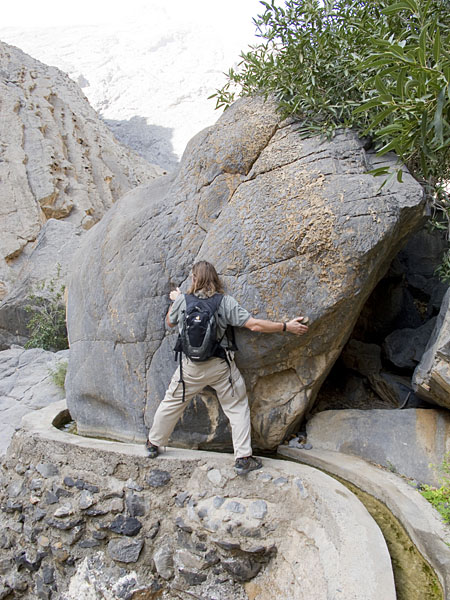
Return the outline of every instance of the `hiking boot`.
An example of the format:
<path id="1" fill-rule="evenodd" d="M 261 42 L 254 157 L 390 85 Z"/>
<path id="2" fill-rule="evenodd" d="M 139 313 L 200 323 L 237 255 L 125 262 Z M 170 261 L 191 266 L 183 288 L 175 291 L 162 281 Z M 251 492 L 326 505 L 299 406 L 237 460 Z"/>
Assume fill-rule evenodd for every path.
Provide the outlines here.
<path id="1" fill-rule="evenodd" d="M 250 457 L 244 457 L 236 459 L 234 468 L 235 472 L 239 475 L 245 475 L 251 471 L 258 469 L 262 467 L 262 463 L 260 459 L 251 455 Z"/>
<path id="2" fill-rule="evenodd" d="M 147 440 L 146 444 L 146 448 L 148 453 L 149 458 L 153 459 L 157 457 L 159 453 L 159 448 L 148 440 Z"/>

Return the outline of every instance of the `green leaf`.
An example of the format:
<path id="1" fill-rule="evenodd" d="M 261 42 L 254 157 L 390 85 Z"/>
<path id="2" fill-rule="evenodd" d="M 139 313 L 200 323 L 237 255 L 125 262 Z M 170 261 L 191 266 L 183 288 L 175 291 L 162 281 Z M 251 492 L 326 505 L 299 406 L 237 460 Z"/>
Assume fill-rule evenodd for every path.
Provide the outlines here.
<path id="1" fill-rule="evenodd" d="M 381 167 L 368 171 L 368 174 L 370 174 L 376 177 L 379 176 L 383 175 L 387 175 L 389 172 L 389 167 L 385 166 Z"/>
<path id="2" fill-rule="evenodd" d="M 388 16 L 400 12 L 404 10 L 409 10 L 414 13 L 415 11 L 414 3 L 409 2 L 408 0 L 404 0 L 393 5 L 385 7 L 382 11 L 382 13 Z"/>
<path id="3" fill-rule="evenodd" d="M 439 27 L 435 27 L 435 37 L 433 47 L 433 56 L 436 63 L 438 63 L 440 58 L 441 52 L 440 30 Z"/>
<path id="4" fill-rule="evenodd" d="M 435 134 L 433 141 L 441 145 L 444 143 L 443 136 L 443 119 L 442 115 L 445 97 L 447 89 L 446 87 L 441 89 L 438 95 L 433 123 Z"/>
<path id="5" fill-rule="evenodd" d="M 375 118 L 371 121 L 370 122 L 365 131 L 365 133 L 375 130 L 377 126 L 396 110 L 396 106 L 392 106 L 377 114 Z"/>
<path id="6" fill-rule="evenodd" d="M 420 62 L 422 66 L 426 66 L 426 60 L 427 38 L 427 32 L 428 26 L 424 26 L 422 30 L 420 35 L 418 53 Z"/>
<path id="7" fill-rule="evenodd" d="M 405 96 L 405 93 L 404 86 L 408 70 L 407 68 L 402 68 L 399 73 L 398 76 L 396 86 L 396 93 L 399 98 L 403 101 Z"/>
<path id="8" fill-rule="evenodd" d="M 380 76 L 377 75 L 375 78 L 375 84 L 376 88 L 380 91 L 380 93 L 386 96 L 391 97 L 391 96 L 388 90 Z"/>
<path id="9" fill-rule="evenodd" d="M 379 106 L 381 102 L 378 96 L 377 98 L 370 99 L 370 100 L 361 105 L 354 109 L 353 114 L 358 114 L 362 112 L 366 112 L 371 108 Z"/>

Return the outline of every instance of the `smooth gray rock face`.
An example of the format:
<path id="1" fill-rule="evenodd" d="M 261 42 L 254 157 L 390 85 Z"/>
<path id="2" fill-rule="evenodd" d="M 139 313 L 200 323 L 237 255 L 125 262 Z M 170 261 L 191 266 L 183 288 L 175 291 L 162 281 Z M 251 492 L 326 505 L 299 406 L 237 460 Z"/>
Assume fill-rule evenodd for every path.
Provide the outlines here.
<path id="1" fill-rule="evenodd" d="M 450 414 L 445 410 L 422 409 L 388 410 L 377 409 L 373 410 L 331 410 L 316 414 L 307 424 L 308 439 L 316 450 L 329 450 L 357 456 L 423 483 L 438 485 L 438 477 L 431 465 L 440 466 L 450 442 Z"/>
<path id="2" fill-rule="evenodd" d="M 68 319 L 71 355 L 67 385 L 69 408 L 82 434 L 143 442 L 176 365 L 173 360 L 174 333 L 166 334 L 164 322 L 170 288 L 180 284 L 184 292 L 192 263 L 201 258 L 213 262 L 231 294 L 257 317 L 282 321 L 300 314 L 310 315 L 311 325 L 307 336 L 269 335 L 238 331 L 238 364 L 245 378 L 251 405 L 254 447 L 274 448 L 311 407 L 323 380 L 344 346 L 363 304 L 396 253 L 420 221 L 423 208 L 423 189 L 406 173 L 405 182 L 379 191 L 380 181 L 365 173 L 368 167 L 380 164 L 352 132 L 338 134 L 333 140 L 301 139 L 295 123 L 281 122 L 273 104 L 259 99 L 241 99 L 226 111 L 215 126 L 200 132 L 188 145 L 178 173 L 131 191 L 109 211 L 95 229 L 86 234 L 76 258 L 79 268 L 70 281 Z M 211 393 L 191 404 L 172 438 L 172 443 L 193 447 L 230 448 L 229 428 Z"/>
<path id="3" fill-rule="evenodd" d="M 135 186 L 163 173 L 162 169 L 153 166 L 137 155 L 117 142 L 110 130 L 90 105 L 78 85 L 57 68 L 47 66 L 14 47 L 0 41 L 0 93 L 2 100 L 0 107 L 0 300 L 11 290 L 16 273 L 15 263 L 36 239 L 42 226 L 50 218 L 67 219 L 79 228 L 88 229 L 100 219 L 113 202 Z"/>
<path id="4" fill-rule="evenodd" d="M 15 431 L 19 428 L 23 415 L 64 398 L 64 392 L 54 384 L 51 378 L 50 371 L 56 368 L 59 362 L 68 360 L 69 351 L 54 353 L 39 349 L 26 350 L 20 347 L 14 347 L 0 353 L 0 455 L 4 454 Z"/>
<path id="5" fill-rule="evenodd" d="M 413 381 L 414 388 L 420 396 L 438 405 L 448 408 L 450 408 L 450 290 L 448 290 L 444 298 L 436 323 L 421 361 L 414 372 Z"/>
<path id="6" fill-rule="evenodd" d="M 8 349 L 12 344 L 25 345 L 29 338 L 27 323 L 32 315 L 25 310 L 26 305 L 31 305 L 30 295 L 35 294 L 48 296 L 48 284 L 43 291 L 40 287 L 43 283 L 49 284 L 53 282 L 56 291 L 60 291 L 65 282 L 70 265 L 74 255 L 80 244 L 82 232 L 71 223 L 54 219 L 50 219 L 41 229 L 34 248 L 27 258 L 23 260 L 23 265 L 17 276 L 12 290 L 0 303 L 0 350 Z"/>

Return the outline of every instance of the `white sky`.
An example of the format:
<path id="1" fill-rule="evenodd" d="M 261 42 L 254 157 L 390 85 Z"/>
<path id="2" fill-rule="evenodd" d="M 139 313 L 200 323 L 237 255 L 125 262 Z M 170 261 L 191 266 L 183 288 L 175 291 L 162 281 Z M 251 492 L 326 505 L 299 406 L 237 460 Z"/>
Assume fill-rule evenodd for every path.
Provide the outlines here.
<path id="1" fill-rule="evenodd" d="M 110 24 L 123 23 L 134 18 L 138 14 L 142 17 L 143 21 L 152 22 L 155 18 L 168 16 L 172 20 L 179 22 L 188 21 L 196 21 L 201 25 L 207 24 L 211 19 L 221 21 L 228 26 L 241 26 L 242 19 L 248 22 L 248 14 L 255 15 L 263 12 L 263 7 L 258 0 L 165 0 L 106 0 L 78 0 L 74 3 L 67 3 L 60 0 L 10 0 L 2 2 L 0 22 L 0 28 L 11 27 L 46 27 L 76 25 Z"/>

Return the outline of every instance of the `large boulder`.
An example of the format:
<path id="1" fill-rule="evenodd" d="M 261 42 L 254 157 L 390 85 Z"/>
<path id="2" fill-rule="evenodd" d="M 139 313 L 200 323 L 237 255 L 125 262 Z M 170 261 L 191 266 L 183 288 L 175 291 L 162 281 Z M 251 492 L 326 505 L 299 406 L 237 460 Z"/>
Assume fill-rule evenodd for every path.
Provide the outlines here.
<path id="1" fill-rule="evenodd" d="M 66 219 L 75 225 L 87 229 L 100 219 L 113 202 L 138 184 L 148 181 L 164 172 L 158 167 L 154 167 L 119 143 L 88 102 L 78 85 L 57 68 L 44 65 L 13 46 L 0 42 L 0 299 L 6 296 L 14 281 L 16 259 L 36 238 L 42 226 L 49 218 Z"/>
<path id="2" fill-rule="evenodd" d="M 178 172 L 131 191 L 109 211 L 95 229 L 86 233 L 77 256 L 78 269 L 70 281 L 68 320 L 71 355 L 67 386 L 69 408 L 82 434 L 143 441 L 175 366 L 173 359 L 174 332 L 166 333 L 164 322 L 170 288 L 180 284 L 184 290 L 193 261 L 204 258 L 214 263 L 231 294 L 257 317 L 282 321 L 300 314 L 308 314 L 312 322 L 307 335 L 300 337 L 285 334 L 259 335 L 243 330 L 238 333 L 238 361 L 247 385 L 251 406 L 254 446 L 261 448 L 275 448 L 311 408 L 320 386 L 348 338 L 364 302 L 423 214 L 423 189 L 406 172 L 403 184 L 395 183 L 380 189 L 380 181 L 366 171 L 380 163 L 353 132 L 340 132 L 331 140 L 301 139 L 298 123 L 281 121 L 274 103 L 257 98 L 240 100 L 225 112 L 216 125 L 199 133 L 188 145 Z M 224 416 L 209 396 L 192 403 L 172 443 L 222 448 L 230 442 Z M 395 157 L 387 157 L 387 165 L 395 165 Z M 189 426 L 197 436 L 192 441 Z"/>
<path id="3" fill-rule="evenodd" d="M 415 370 L 413 378 L 413 384 L 418 394 L 427 400 L 446 408 L 450 408 L 450 290 L 448 290 L 442 303 L 440 312 L 437 318 L 436 323 L 421 361 Z"/>
<path id="4" fill-rule="evenodd" d="M 317 449 L 328 450 L 358 456 L 422 483 L 436 485 L 440 482 L 438 469 L 450 445 L 450 415 L 446 410 L 422 409 L 390 410 L 375 409 L 373 410 L 329 410 L 316 414 L 307 424 L 308 441 Z"/>

